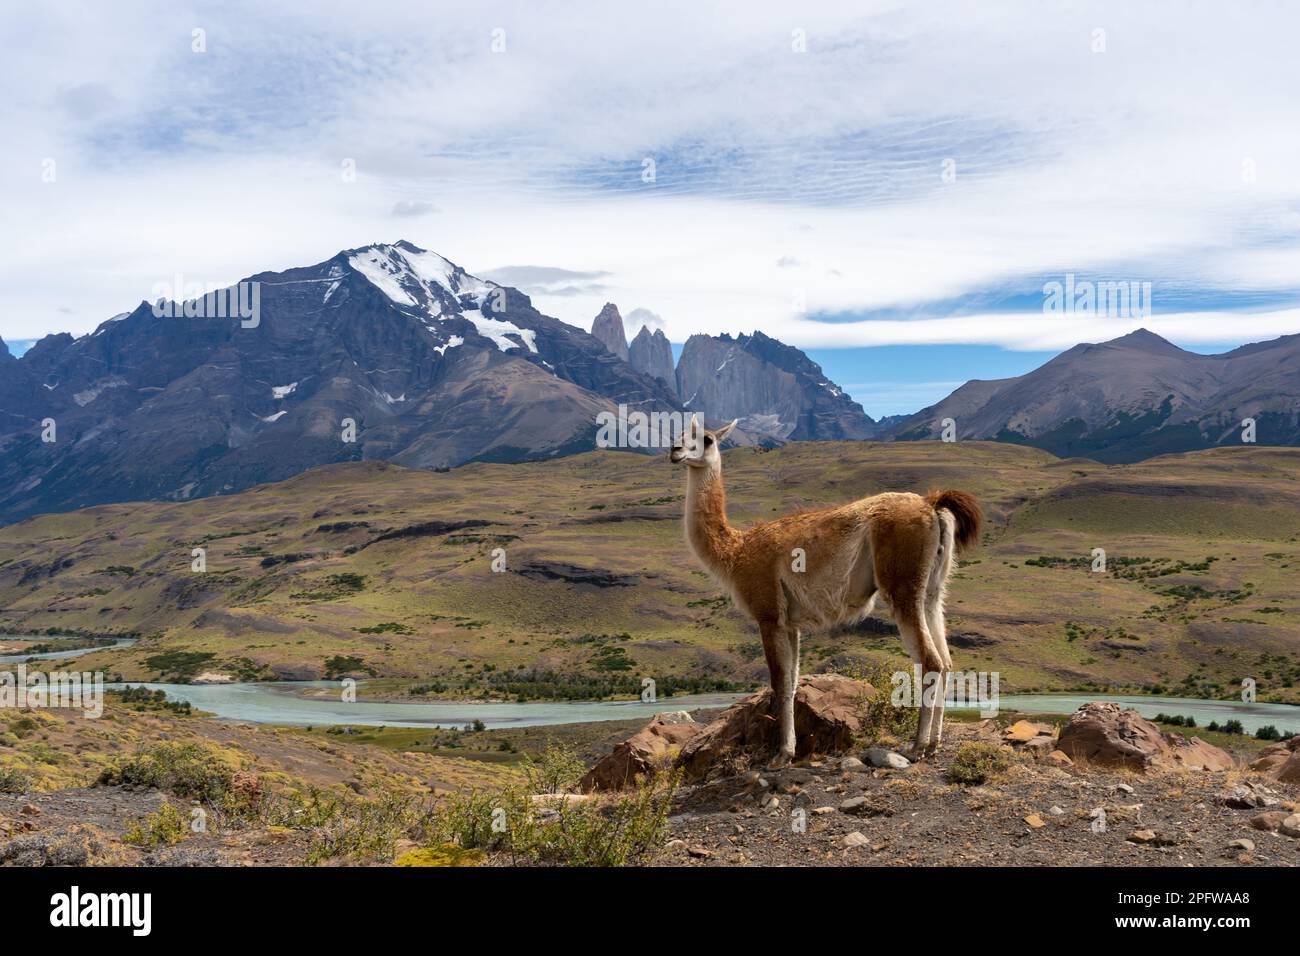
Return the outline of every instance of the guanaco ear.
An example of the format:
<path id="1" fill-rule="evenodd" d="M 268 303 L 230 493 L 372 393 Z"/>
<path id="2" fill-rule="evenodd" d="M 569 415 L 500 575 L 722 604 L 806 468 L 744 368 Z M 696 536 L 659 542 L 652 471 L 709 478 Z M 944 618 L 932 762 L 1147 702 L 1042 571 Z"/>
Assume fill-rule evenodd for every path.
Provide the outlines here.
<path id="1" fill-rule="evenodd" d="M 720 443 L 734 428 L 738 424 L 738 419 L 733 419 L 731 422 L 720 428 L 715 431 L 715 438 Z"/>
<path id="2" fill-rule="evenodd" d="M 697 412 L 690 417 L 689 434 L 693 437 L 698 437 L 702 435 L 703 429 L 702 420 Z"/>

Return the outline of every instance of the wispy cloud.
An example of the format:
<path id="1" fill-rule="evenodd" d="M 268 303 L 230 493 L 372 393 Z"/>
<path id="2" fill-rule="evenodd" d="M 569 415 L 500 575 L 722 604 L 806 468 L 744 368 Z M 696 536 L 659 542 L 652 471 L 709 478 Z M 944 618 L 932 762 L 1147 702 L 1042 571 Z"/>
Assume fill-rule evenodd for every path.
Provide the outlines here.
<path id="1" fill-rule="evenodd" d="M 1093 273 L 1153 283 L 1154 315 L 1139 322 L 1179 342 L 1259 338 L 1300 329 L 1300 128 L 1293 120 L 1300 65 L 1290 49 L 1300 14 L 1278 4 L 1248 5 L 1231 18 L 1214 7 L 1176 3 L 904 4 L 748 3 L 724 17 L 683 0 L 669 0 L 637 16 L 595 1 L 556 8 L 516 0 L 458 7 L 392 0 L 378 17 L 352 3 L 229 4 L 197 13 L 168 3 L 27 5 L 12 12 L 0 48 L 7 112 L 0 175 L 9 222 L 0 242 L 0 334 L 23 338 L 57 329 L 84 330 L 146 296 L 156 282 L 175 273 L 224 279 L 321 260 L 340 249 L 404 236 L 498 281 L 510 273 L 542 308 L 585 328 L 606 299 L 652 311 L 675 342 L 693 333 L 762 329 L 796 345 L 840 348 L 886 342 L 974 342 L 1037 350 L 1104 338 L 1138 324 L 1115 320 L 1049 321 L 1031 301 L 1044 276 Z"/>

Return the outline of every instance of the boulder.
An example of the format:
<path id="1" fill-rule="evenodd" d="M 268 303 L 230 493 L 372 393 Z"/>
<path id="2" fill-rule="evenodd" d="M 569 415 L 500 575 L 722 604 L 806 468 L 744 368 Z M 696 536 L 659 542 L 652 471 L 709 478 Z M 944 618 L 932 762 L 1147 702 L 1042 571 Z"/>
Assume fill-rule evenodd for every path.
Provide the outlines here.
<path id="1" fill-rule="evenodd" d="M 1133 710 L 1125 710 L 1112 702 L 1092 702 L 1079 708 L 1061 732 L 1056 748 L 1072 759 L 1101 766 L 1122 767 L 1144 772 L 1151 769 L 1195 769 L 1215 771 L 1232 769 L 1237 764 L 1230 754 L 1197 738 L 1188 738 L 1176 733 L 1164 733 Z"/>
<path id="2" fill-rule="evenodd" d="M 1253 781 L 1243 784 L 1239 784 L 1223 791 L 1218 796 L 1219 801 L 1229 808 L 1242 809 L 1266 808 L 1278 805 L 1280 801 L 1277 795 L 1266 787 Z"/>
<path id="3" fill-rule="evenodd" d="M 898 769 L 905 769 L 910 766 L 910 762 L 907 758 L 896 752 L 882 747 L 873 747 L 868 749 L 866 755 L 872 766 L 879 768 Z"/>
<path id="4" fill-rule="evenodd" d="M 1267 774 L 1282 782 L 1300 783 L 1300 736 L 1294 736 L 1287 740 L 1268 746 L 1250 765 L 1251 770 Z"/>
<path id="5" fill-rule="evenodd" d="M 670 764 L 678 749 L 703 731 L 703 726 L 681 711 L 657 715 L 648 725 L 628 739 L 618 744 L 613 751 L 595 764 L 579 782 L 578 789 L 583 792 L 598 790 L 617 790 L 633 785 L 637 777 L 657 768 Z"/>
<path id="6" fill-rule="evenodd" d="M 777 752 L 779 728 L 773 705 L 773 695 L 770 688 L 737 702 L 683 746 L 677 764 L 688 779 L 700 779 L 716 766 L 728 764 L 734 769 L 736 764 L 768 759 Z M 796 757 L 817 753 L 840 753 L 850 748 L 861 727 L 862 702 L 878 693 L 871 685 L 840 676 L 827 674 L 802 677 L 796 692 L 795 705 Z"/>
<path id="7" fill-rule="evenodd" d="M 1269 810 L 1252 817 L 1249 822 L 1253 828 L 1267 832 L 1277 832 L 1283 823 L 1290 818 L 1291 814 L 1287 811 L 1275 810 Z"/>

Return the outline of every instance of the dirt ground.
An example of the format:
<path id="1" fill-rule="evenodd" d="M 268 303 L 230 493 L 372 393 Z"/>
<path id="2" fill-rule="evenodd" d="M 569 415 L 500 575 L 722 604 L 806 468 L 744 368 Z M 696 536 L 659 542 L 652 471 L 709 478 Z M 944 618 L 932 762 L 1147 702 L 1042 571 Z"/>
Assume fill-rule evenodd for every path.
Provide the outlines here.
<path id="1" fill-rule="evenodd" d="M 1300 840 L 1251 826 L 1264 807 L 1236 809 L 1223 796 L 1238 785 L 1255 783 L 1272 811 L 1300 811 L 1300 788 L 1244 771 L 1157 771 L 1145 774 L 1057 764 L 1013 753 L 1009 768 L 980 785 L 955 785 L 946 778 L 956 750 L 965 740 L 997 741 L 1000 731 L 996 724 L 952 723 L 938 757 L 898 770 L 872 768 L 842 755 L 808 760 L 776 772 L 757 769 L 680 788 L 674 800 L 662 850 L 642 862 L 654 866 L 1172 866 L 1300 866 Z M 168 803 L 187 813 L 190 802 L 146 788 L 86 785 L 105 757 L 154 740 L 201 740 L 227 749 L 261 774 L 343 789 L 362 798 L 396 786 L 413 795 L 443 789 L 449 781 L 486 786 L 509 770 L 464 759 L 413 753 L 288 731 L 114 708 L 114 719 L 92 729 L 113 732 L 91 741 L 77 720 L 48 714 L 36 734 L 21 740 L 79 756 L 62 769 L 72 784 L 0 796 L 0 865 L 264 866 L 304 864 L 314 835 L 308 831 L 225 823 L 166 847 L 143 849 L 123 841 L 129 828 Z M 514 730 L 523 752 L 560 740 L 590 764 L 631 731 L 634 722 Z"/>
<path id="2" fill-rule="evenodd" d="M 840 758 L 808 762 L 776 772 L 757 770 L 686 789 L 672 818 L 669 844 L 657 864 L 671 866 L 798 865 L 835 866 L 1181 866 L 1300 865 L 1300 840 L 1252 828 L 1250 822 L 1262 809 L 1231 809 L 1220 795 L 1236 783 L 1253 778 L 1276 793 L 1277 809 L 1300 810 L 1297 787 L 1238 772 L 1167 771 L 1144 774 L 1049 765 L 1025 759 L 982 786 L 948 784 L 945 775 L 957 743 L 982 736 L 979 727 L 955 725 L 936 759 L 900 770 L 841 771 Z M 1095 808 L 1104 808 L 1104 830 L 1093 823 Z M 1141 844 L 1130 837 L 1149 830 L 1155 839 Z M 861 833 L 861 845 L 845 847 L 845 837 Z M 1255 844 L 1252 851 L 1231 844 L 1242 838 Z"/>

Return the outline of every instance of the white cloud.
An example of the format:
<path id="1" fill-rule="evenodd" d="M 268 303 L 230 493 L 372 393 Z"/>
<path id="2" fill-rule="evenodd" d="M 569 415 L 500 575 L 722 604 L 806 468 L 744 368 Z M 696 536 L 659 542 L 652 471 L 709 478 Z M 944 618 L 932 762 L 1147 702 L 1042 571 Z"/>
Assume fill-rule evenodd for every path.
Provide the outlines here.
<path id="1" fill-rule="evenodd" d="M 650 310 L 638 307 L 630 310 L 623 315 L 625 331 L 629 341 L 637 335 L 642 327 L 648 328 L 652 332 L 665 330 L 665 323 L 662 317 Z"/>
<path id="2" fill-rule="evenodd" d="M 896 342 L 993 342 L 1018 348 L 1052 348 L 1129 331 L 1113 323 L 1068 324 L 989 307 L 974 315 L 946 315 L 943 300 L 1005 289 L 1035 275 L 1107 271 L 1155 285 L 1156 315 L 1141 323 L 1181 343 L 1258 338 L 1300 328 L 1290 307 L 1224 317 L 1223 293 L 1294 291 L 1300 268 L 1300 128 L 1293 120 L 1300 65 L 1290 48 L 1300 15 L 1279 5 L 1233 18 L 1212 7 L 1168 2 L 1015 5 L 874 3 L 748 4 L 725 17 L 680 0 L 636 16 L 594 1 L 557 10 L 521 1 L 446 10 L 414 0 L 385 4 L 383 18 L 351 3 L 240 5 L 195 15 L 161 2 L 125 8 L 29 6 L 13 12 L 0 48 L 0 76 L 9 95 L 0 173 L 9 228 L 0 237 L 0 335 L 18 339 L 64 329 L 83 333 L 178 273 L 207 282 L 310 263 L 370 241 L 409 238 L 481 275 L 504 261 L 557 272 L 524 286 L 541 308 L 585 329 L 606 299 L 652 311 L 675 342 L 694 332 L 763 330 L 795 345 L 830 347 Z M 1213 314 L 1160 314 L 1161 290 L 1203 291 Z M 908 320 L 815 322 L 808 315 L 853 316 L 896 309 Z M 793 29 L 807 30 L 808 52 L 791 52 Z M 194 27 L 206 29 L 207 53 L 191 52 Z M 1106 29 L 1106 53 L 1091 52 L 1092 30 Z M 506 52 L 491 52 L 491 30 L 505 29 Z M 656 181 L 642 183 L 643 157 L 655 159 Z M 57 181 L 41 182 L 44 159 L 56 161 Z M 340 176 L 345 159 L 356 162 L 355 183 Z"/>

